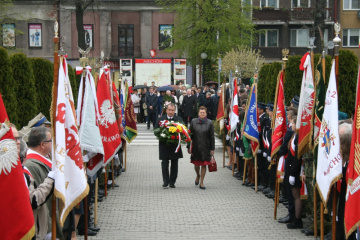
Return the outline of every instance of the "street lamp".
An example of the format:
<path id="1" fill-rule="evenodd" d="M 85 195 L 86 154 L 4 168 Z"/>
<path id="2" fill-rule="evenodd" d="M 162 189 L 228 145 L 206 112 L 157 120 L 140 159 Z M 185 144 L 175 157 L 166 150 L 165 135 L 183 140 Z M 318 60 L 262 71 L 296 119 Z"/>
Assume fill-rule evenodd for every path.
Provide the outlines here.
<path id="1" fill-rule="evenodd" d="M 200 55 L 203 61 L 202 62 L 202 70 L 203 68 L 202 74 L 202 78 L 204 81 L 204 75 L 205 67 L 204 62 L 206 58 L 207 60 L 208 55 L 204 52 L 202 53 L 200 54 L 202 55 Z M 200 86 L 202 86 L 203 85 L 201 79 L 200 82 Z"/>

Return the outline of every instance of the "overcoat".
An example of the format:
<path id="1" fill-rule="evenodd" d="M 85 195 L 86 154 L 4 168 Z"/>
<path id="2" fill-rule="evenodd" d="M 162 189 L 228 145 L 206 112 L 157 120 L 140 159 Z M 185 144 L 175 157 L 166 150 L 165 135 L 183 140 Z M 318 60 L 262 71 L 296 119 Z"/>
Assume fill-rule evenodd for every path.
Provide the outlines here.
<path id="1" fill-rule="evenodd" d="M 185 117 L 194 117 L 194 113 L 197 107 L 197 103 L 196 98 L 194 95 L 191 95 L 190 97 L 186 95 L 186 96 L 183 97 L 182 107 L 184 114 Z"/>
<path id="2" fill-rule="evenodd" d="M 201 123 L 199 119 L 200 118 L 194 118 L 191 122 L 190 129 L 191 133 L 192 145 L 192 151 L 191 158 L 192 160 L 205 161 L 210 161 L 211 156 L 210 153 L 211 150 L 215 150 L 214 125 L 213 127 L 212 121 L 208 119 L 205 123 Z M 190 145 L 187 146 L 190 147 Z"/>
<path id="3" fill-rule="evenodd" d="M 158 97 L 153 93 L 151 97 L 151 94 L 146 95 L 146 99 L 147 111 L 149 113 L 156 113 L 157 111 L 158 101 Z M 154 109 L 150 109 L 150 106 L 154 107 L 152 108 Z"/>

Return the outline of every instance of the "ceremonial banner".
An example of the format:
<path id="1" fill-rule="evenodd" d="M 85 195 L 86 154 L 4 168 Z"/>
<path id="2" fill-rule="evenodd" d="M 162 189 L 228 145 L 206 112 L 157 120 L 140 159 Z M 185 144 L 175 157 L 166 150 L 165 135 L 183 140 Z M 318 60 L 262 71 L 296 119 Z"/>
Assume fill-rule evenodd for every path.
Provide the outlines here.
<path id="1" fill-rule="evenodd" d="M 233 82 L 233 87 L 234 85 L 233 92 L 232 101 L 230 115 L 229 119 L 230 121 L 230 132 L 233 132 L 236 128 L 239 121 L 239 117 L 238 102 L 238 96 L 237 83 L 237 79 L 234 79 Z"/>
<path id="2" fill-rule="evenodd" d="M 360 222 L 360 183 L 360 89 L 360 67 L 359 69 L 357 87 L 357 94 L 355 106 L 355 113 L 354 117 L 352 138 L 350 154 L 349 161 L 347 169 L 346 177 L 347 185 L 347 190 L 345 208 L 345 233 L 347 238 L 355 231 L 357 226 L 359 226 Z"/>
<path id="3" fill-rule="evenodd" d="M 311 143 L 311 138 L 312 132 L 311 134 L 312 124 L 312 115 L 314 104 L 314 94 L 315 96 L 314 87 L 313 76 L 312 72 L 311 59 L 309 53 L 307 53 L 301 58 L 300 70 L 304 71 L 302 79 L 300 98 L 297 119 L 296 125 L 296 129 L 298 133 L 298 159 L 309 149 L 309 143 Z"/>
<path id="4" fill-rule="evenodd" d="M 86 154 L 83 159 L 84 162 L 88 162 L 87 167 L 87 174 L 91 177 L 95 175 L 97 171 L 101 168 L 102 164 L 102 158 L 104 154 L 104 151 L 99 128 L 99 123 L 98 125 L 100 119 L 94 79 L 93 78 L 90 72 L 90 69 L 85 69 L 85 77 L 82 77 L 81 80 L 79 90 L 77 108 L 77 113 L 79 129 L 80 146 L 82 151 L 86 151 Z M 98 153 L 100 156 L 95 157 Z"/>
<path id="5" fill-rule="evenodd" d="M 271 157 L 273 157 L 277 152 L 280 148 L 283 142 L 284 137 L 287 130 L 286 119 L 285 105 L 284 94 L 284 73 L 285 72 L 281 71 L 279 73 L 277 85 L 275 98 L 274 109 L 276 109 L 276 113 L 275 117 L 272 118 L 272 129 L 274 129 L 272 133 L 272 142 Z"/>
<path id="6" fill-rule="evenodd" d="M 131 142 L 137 135 L 137 129 L 136 122 L 135 118 L 134 107 L 133 103 L 131 99 L 131 96 L 127 96 L 126 98 L 127 100 L 125 108 L 125 112 L 126 130 L 126 134 L 125 136 L 128 143 L 132 143 Z M 125 84 L 125 89 L 127 89 L 128 88 L 127 81 Z M 128 93 L 129 95 L 129 90 Z"/>
<path id="7" fill-rule="evenodd" d="M 0 135 L 0 192 L 2 193 L 0 199 L 0 211 L 1 215 L 0 220 L 0 231 L 1 239 L 6 240 L 20 239 L 29 240 L 35 235 L 35 229 L 33 212 L 30 204 L 29 193 L 23 173 L 23 169 L 18 155 L 16 143 L 14 139 L 9 120 L 3 101 L 1 94 L 0 95 L 0 122 L 1 126 Z"/>
<path id="8" fill-rule="evenodd" d="M 53 98 L 53 102 L 56 102 L 56 109 L 52 109 L 56 111 L 55 126 L 55 131 L 53 137 L 54 140 L 52 152 L 52 165 L 55 172 L 55 187 L 54 192 L 56 197 L 60 199 L 60 223 L 62 227 L 69 212 L 88 194 L 89 190 L 85 173 L 79 139 L 76 123 L 75 111 L 71 86 L 69 79 L 66 58 L 60 58 L 60 65 L 59 70 L 58 85 L 53 87 L 55 92 L 57 89 L 57 99 Z"/>
<path id="9" fill-rule="evenodd" d="M 100 76 L 97 87 L 97 98 L 99 106 L 100 120 L 99 128 L 104 149 L 104 159 L 103 164 L 106 166 L 117 152 L 121 146 L 121 138 L 118 127 L 112 100 L 110 93 L 110 79 L 108 74 L 109 68 L 102 68 L 100 71 Z"/>
<path id="10" fill-rule="evenodd" d="M 257 85 L 258 84 L 254 83 L 251 89 L 251 93 L 248 106 L 246 112 L 246 117 L 244 125 L 243 133 L 247 138 L 251 140 L 251 145 L 253 153 L 253 156 L 256 156 L 257 151 L 259 148 L 259 130 L 260 124 L 257 107 Z"/>
<path id="11" fill-rule="evenodd" d="M 330 192 L 330 189 L 333 184 L 342 177 L 342 158 L 340 152 L 340 148 L 338 128 L 338 94 L 336 85 L 335 66 L 335 61 L 333 61 L 328 88 L 327 87 L 326 95 L 324 112 L 321 125 L 319 137 L 316 178 L 317 180 L 316 185 L 319 191 L 319 194 L 324 204 L 326 205 Z"/>
<path id="12" fill-rule="evenodd" d="M 223 83 L 222 85 L 220 99 L 219 99 L 217 115 L 216 119 L 219 123 L 220 129 L 220 131 L 223 130 L 224 126 L 224 106 L 225 96 L 226 88 L 226 84 Z"/>
<path id="13" fill-rule="evenodd" d="M 320 57 L 318 64 L 316 68 L 315 76 L 316 90 L 316 95 L 314 111 L 313 136 L 314 153 L 313 156 L 313 178 L 314 182 L 316 180 L 315 175 L 316 170 L 315 167 L 317 164 L 318 147 L 320 130 L 321 126 L 323 111 L 324 113 L 325 95 L 325 82 L 323 76 L 323 71 L 321 62 L 322 60 Z"/>
<path id="14" fill-rule="evenodd" d="M 114 82 L 112 82 L 112 90 L 113 102 L 115 114 L 117 122 L 120 135 L 120 136 L 122 135 L 124 131 L 124 127 L 122 124 L 122 112 L 120 100 L 119 95 Z"/>

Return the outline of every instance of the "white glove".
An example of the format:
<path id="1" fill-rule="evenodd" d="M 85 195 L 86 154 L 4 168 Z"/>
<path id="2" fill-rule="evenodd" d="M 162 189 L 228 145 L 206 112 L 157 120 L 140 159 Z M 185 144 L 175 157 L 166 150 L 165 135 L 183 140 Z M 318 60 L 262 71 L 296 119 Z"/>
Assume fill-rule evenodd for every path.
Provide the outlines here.
<path id="1" fill-rule="evenodd" d="M 267 153 L 265 152 L 263 152 L 263 157 L 267 157 Z"/>
<path id="2" fill-rule="evenodd" d="M 115 154 L 114 158 L 117 160 L 119 159 L 118 154 Z"/>
<path id="3" fill-rule="evenodd" d="M 55 180 L 55 171 L 53 170 L 48 173 L 48 177 L 54 180 Z"/>
<path id="4" fill-rule="evenodd" d="M 236 151 L 239 151 L 240 150 L 237 146 L 236 149 Z"/>
<path id="5" fill-rule="evenodd" d="M 257 152 L 259 155 L 261 153 L 261 149 L 258 149 Z"/>
<path id="6" fill-rule="evenodd" d="M 270 164 L 271 160 L 271 157 L 269 156 L 267 156 L 267 160 Z"/>
<path id="7" fill-rule="evenodd" d="M 227 141 L 231 139 L 230 138 L 227 134 L 226 136 L 226 139 Z"/>
<path id="8" fill-rule="evenodd" d="M 290 185 L 294 185 L 295 183 L 295 177 L 294 176 L 290 176 L 289 179 L 289 181 Z"/>

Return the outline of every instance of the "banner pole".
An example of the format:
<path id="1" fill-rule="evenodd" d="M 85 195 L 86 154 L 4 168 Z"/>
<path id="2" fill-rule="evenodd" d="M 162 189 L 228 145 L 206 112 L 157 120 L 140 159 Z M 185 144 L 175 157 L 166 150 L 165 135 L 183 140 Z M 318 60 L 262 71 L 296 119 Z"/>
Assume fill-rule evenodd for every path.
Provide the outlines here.
<path id="1" fill-rule="evenodd" d="M 258 182 L 258 170 L 257 157 L 257 153 L 255 156 L 255 192 L 257 192 Z"/>
<path id="2" fill-rule="evenodd" d="M 332 211 L 333 215 L 332 216 L 332 240 L 336 240 L 336 226 L 337 206 L 337 189 L 335 183 L 333 186 L 333 194 Z"/>
<path id="3" fill-rule="evenodd" d="M 104 196 L 107 197 L 107 175 L 106 166 L 104 166 L 104 171 L 105 169 L 104 176 Z"/>
<path id="4" fill-rule="evenodd" d="M 278 179 L 276 175 L 275 190 L 275 199 L 274 204 L 275 202 L 274 211 L 274 220 L 276 220 L 277 216 L 277 210 L 278 200 L 277 202 L 278 198 Z"/>
<path id="5" fill-rule="evenodd" d="M 125 160 L 124 167 L 125 173 L 127 169 L 127 144 L 125 144 L 125 149 L 124 147 L 125 152 L 124 150 L 125 154 Z"/>
<path id="6" fill-rule="evenodd" d="M 314 196 L 314 204 L 313 202 L 314 206 L 313 206 L 314 208 L 314 236 L 316 239 L 318 235 L 317 230 L 317 194 L 316 187 L 314 187 L 314 192 L 313 190 L 314 194 L 313 192 Z"/>
<path id="7" fill-rule="evenodd" d="M 225 168 L 225 152 L 226 146 L 225 137 L 226 133 L 225 132 L 225 128 L 224 126 L 223 133 L 223 168 Z"/>
<path id="8" fill-rule="evenodd" d="M 244 184 L 245 180 L 246 173 L 247 161 L 249 160 L 244 159 L 244 166 L 243 177 L 243 181 L 242 181 Z"/>
<path id="9" fill-rule="evenodd" d="M 113 190 L 115 186 L 114 178 L 115 180 L 114 175 L 115 177 L 114 170 L 114 160 L 113 158 L 111 163 L 112 165 L 112 186 Z"/>
<path id="10" fill-rule="evenodd" d="M 89 195 L 85 196 L 84 201 L 84 211 L 85 225 L 84 234 L 85 232 L 84 236 L 84 240 L 87 240 L 88 238 L 88 209 L 89 211 L 88 204 L 88 196 Z M 85 162 L 84 164 L 85 170 L 87 166 L 87 164 Z"/>
<path id="11" fill-rule="evenodd" d="M 58 53 L 59 45 L 59 41 L 58 32 L 59 28 L 58 21 L 55 21 L 54 28 L 55 35 L 53 39 L 54 47 L 54 79 L 52 92 L 53 94 L 53 100 L 51 108 L 51 122 L 53 127 L 52 130 L 52 136 L 55 136 L 56 127 L 55 123 L 56 115 L 56 108 L 58 79 L 59 63 L 59 57 Z M 52 234 L 51 239 L 54 240 L 56 239 L 56 198 L 55 193 L 53 193 L 52 202 L 52 224 L 51 228 L 52 230 Z M 55 142 L 53 142 L 54 147 L 55 146 Z"/>
<path id="12" fill-rule="evenodd" d="M 235 148 L 235 139 L 233 142 L 233 146 L 232 159 L 233 157 L 232 162 L 233 162 L 232 167 L 232 176 L 234 176 L 234 172 L 235 166 L 236 156 L 235 151 L 236 153 Z"/>
<path id="13" fill-rule="evenodd" d="M 95 183 L 95 196 L 94 211 L 94 226 L 97 227 L 97 215 L 98 205 L 97 207 L 98 201 L 98 178 L 96 178 Z"/>
<path id="14" fill-rule="evenodd" d="M 321 206 L 320 211 L 320 239 L 323 240 L 324 240 L 324 205 L 321 201 L 320 206 Z"/>

